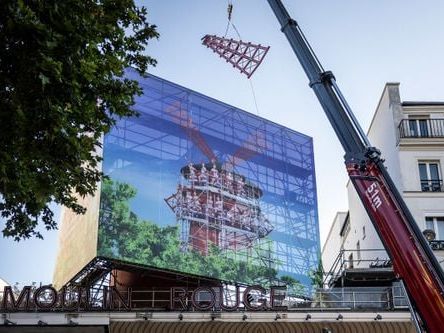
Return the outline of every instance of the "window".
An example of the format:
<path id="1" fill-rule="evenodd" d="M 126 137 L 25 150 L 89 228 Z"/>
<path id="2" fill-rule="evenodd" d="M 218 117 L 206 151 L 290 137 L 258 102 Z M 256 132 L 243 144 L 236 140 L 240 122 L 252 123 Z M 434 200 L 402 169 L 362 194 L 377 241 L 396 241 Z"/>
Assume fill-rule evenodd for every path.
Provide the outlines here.
<path id="1" fill-rule="evenodd" d="M 358 241 L 356 245 L 357 253 L 357 259 L 358 261 L 361 260 L 361 255 L 360 242 Z"/>
<path id="2" fill-rule="evenodd" d="M 344 239 L 346 238 L 351 229 L 350 219 L 348 213 L 344 221 L 340 231 L 340 236 Z"/>
<path id="3" fill-rule="evenodd" d="M 354 267 L 353 253 L 350 253 L 349 257 L 348 258 L 348 267 L 349 269 L 353 269 Z"/>
<path id="4" fill-rule="evenodd" d="M 436 240 L 444 240 L 444 216 L 440 216 L 442 217 L 426 217 L 425 219 L 426 225 L 426 229 L 430 229 L 434 231 L 436 235 Z"/>
<path id="5" fill-rule="evenodd" d="M 409 123 L 410 137 L 429 137 L 428 121 L 427 119 L 409 119 Z"/>
<path id="6" fill-rule="evenodd" d="M 366 230 L 364 225 L 362 228 L 363 234 L 362 239 L 365 239 L 366 235 Z"/>
<path id="7" fill-rule="evenodd" d="M 421 191 L 430 192 L 442 192 L 442 181 L 440 175 L 440 169 L 439 162 L 435 161 L 427 162 L 418 162 L 420 180 L 421 186 Z"/>

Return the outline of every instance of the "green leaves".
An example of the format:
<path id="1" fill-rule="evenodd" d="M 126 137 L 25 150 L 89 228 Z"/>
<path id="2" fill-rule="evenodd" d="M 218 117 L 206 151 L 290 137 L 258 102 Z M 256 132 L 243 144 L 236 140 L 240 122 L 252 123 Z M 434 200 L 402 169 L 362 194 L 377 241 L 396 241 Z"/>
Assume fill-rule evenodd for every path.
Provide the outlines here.
<path id="1" fill-rule="evenodd" d="M 318 262 L 318 267 L 315 269 L 311 269 L 309 272 L 309 276 L 311 280 L 313 286 L 317 288 L 323 288 L 324 276 L 324 271 L 321 258 Z"/>
<path id="2" fill-rule="evenodd" d="M 40 73 L 38 77 L 39 77 L 43 86 L 44 86 L 50 82 L 50 79 L 42 73 Z"/>
<path id="3" fill-rule="evenodd" d="M 29 1 L 5 0 L 0 2 L 0 214 L 6 220 L 3 235 L 18 240 L 34 236 L 42 237 L 35 229 L 40 220 L 48 230 L 57 227 L 49 206 L 51 200 L 63 205 L 80 214 L 86 210 L 77 203 L 75 192 L 82 196 L 93 194 L 102 175 L 97 166 L 101 159 L 93 153 L 100 145 L 100 136 L 112 127 L 114 117 L 133 116 L 134 112 L 130 109 L 134 102 L 134 95 L 141 93 L 137 82 L 121 79 L 125 68 L 133 66 L 143 75 L 149 65 L 155 65 L 156 61 L 143 52 L 149 40 L 158 37 L 156 27 L 147 23 L 147 9 L 137 7 L 132 0 L 65 0 L 41 0 Z"/>
<path id="4" fill-rule="evenodd" d="M 257 252 L 260 248 L 240 249 L 234 251 L 222 252 L 216 245 L 210 245 L 208 254 L 204 255 L 197 251 L 190 250 L 185 252 L 181 251 L 180 247 L 178 226 L 160 226 L 150 221 L 140 219 L 130 209 L 130 200 L 136 196 L 136 190 L 130 184 L 114 182 L 110 179 L 105 179 L 102 183 L 99 223 L 98 251 L 99 255 L 161 268 L 172 269 L 193 274 L 210 276 L 228 281 L 235 281 L 253 284 L 258 283 L 268 283 L 275 280 L 277 276 L 277 269 L 270 267 L 266 267 L 260 259 L 251 257 L 246 261 L 247 251 Z"/>

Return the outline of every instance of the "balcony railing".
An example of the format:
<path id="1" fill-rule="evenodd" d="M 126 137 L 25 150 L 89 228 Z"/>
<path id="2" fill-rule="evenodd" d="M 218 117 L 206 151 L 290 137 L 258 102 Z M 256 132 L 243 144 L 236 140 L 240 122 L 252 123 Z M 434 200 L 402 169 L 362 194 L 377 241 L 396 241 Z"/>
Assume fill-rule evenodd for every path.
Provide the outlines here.
<path id="1" fill-rule="evenodd" d="M 444 119 L 405 119 L 400 122 L 398 127 L 399 135 L 399 139 L 406 138 L 444 138 Z"/>
<path id="2" fill-rule="evenodd" d="M 313 308 L 337 308 L 355 310 L 392 310 L 406 308 L 408 307 L 408 301 L 406 293 L 403 286 L 398 281 L 390 287 L 363 287 L 320 289 L 316 291 L 308 307 Z M 296 306 L 298 307 L 303 307 L 303 303 Z"/>
<path id="3" fill-rule="evenodd" d="M 443 187 L 443 181 L 439 179 L 431 179 L 429 180 L 421 180 L 421 191 L 426 192 L 443 192 L 444 188 Z"/>
<path id="4" fill-rule="evenodd" d="M 385 249 L 341 249 L 337 257 L 329 271 L 324 274 L 323 286 L 331 287 L 337 283 L 344 275 L 345 271 L 356 268 L 361 269 L 369 269 L 373 270 L 380 269 L 388 270 L 392 269 L 392 263 Z"/>
<path id="5" fill-rule="evenodd" d="M 430 242 L 429 240 L 430 247 L 431 245 L 432 250 L 444 250 L 444 240 L 432 240 Z"/>

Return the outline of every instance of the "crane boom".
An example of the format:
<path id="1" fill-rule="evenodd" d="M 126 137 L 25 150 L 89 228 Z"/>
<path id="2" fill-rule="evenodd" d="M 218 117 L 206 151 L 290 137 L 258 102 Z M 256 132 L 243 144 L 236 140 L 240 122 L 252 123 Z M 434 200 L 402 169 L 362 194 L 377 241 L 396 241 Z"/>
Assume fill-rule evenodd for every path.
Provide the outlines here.
<path id="1" fill-rule="evenodd" d="M 357 121 L 353 113 L 339 89 L 334 76 L 332 72 L 324 70 L 296 21 L 291 18 L 280 0 L 267 0 L 278 20 L 282 31 L 286 36 L 292 48 L 309 79 L 309 83 L 325 112 L 345 151 L 345 163 L 348 174 L 364 206 L 392 261 L 396 276 L 404 281 L 408 294 L 425 325 L 429 333 L 442 332 L 442 323 L 444 319 L 444 274 L 436 258 L 386 169 L 378 149 L 372 147 L 366 135 Z"/>

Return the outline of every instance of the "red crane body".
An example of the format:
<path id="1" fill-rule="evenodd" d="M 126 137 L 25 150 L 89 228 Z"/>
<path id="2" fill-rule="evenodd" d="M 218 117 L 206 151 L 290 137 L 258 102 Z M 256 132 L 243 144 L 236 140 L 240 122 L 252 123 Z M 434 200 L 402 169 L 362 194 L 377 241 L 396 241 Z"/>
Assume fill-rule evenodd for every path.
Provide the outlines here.
<path id="1" fill-rule="evenodd" d="M 393 262 L 395 274 L 404 282 L 408 295 L 412 301 L 414 317 L 418 313 L 427 331 L 433 333 L 443 332 L 444 314 L 444 274 L 434 254 L 393 182 L 383 163 L 378 149 L 372 147 L 366 135 L 363 131 L 337 85 L 334 75 L 330 72 L 324 70 L 297 23 L 291 18 L 280 0 L 267 0 L 280 23 L 281 28 L 310 81 L 309 85 L 313 90 L 325 112 L 346 153 L 345 160 L 347 171 L 352 182 L 372 222 Z"/>
<path id="2" fill-rule="evenodd" d="M 404 281 L 409 293 L 420 313 L 430 332 L 442 332 L 442 318 L 444 318 L 444 300 L 442 294 L 443 287 L 428 261 L 427 256 L 418 245 L 412 231 L 405 222 L 406 218 L 402 210 L 397 204 L 392 195 L 390 188 L 382 177 L 378 167 L 375 163 L 369 161 L 364 170 L 358 165 L 354 163 L 347 163 L 347 169 L 349 176 L 369 215 L 380 235 L 387 249 L 389 249 L 395 272 Z"/>

